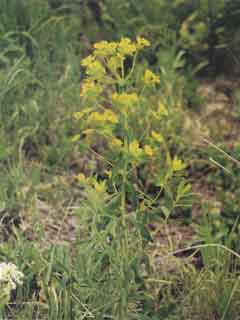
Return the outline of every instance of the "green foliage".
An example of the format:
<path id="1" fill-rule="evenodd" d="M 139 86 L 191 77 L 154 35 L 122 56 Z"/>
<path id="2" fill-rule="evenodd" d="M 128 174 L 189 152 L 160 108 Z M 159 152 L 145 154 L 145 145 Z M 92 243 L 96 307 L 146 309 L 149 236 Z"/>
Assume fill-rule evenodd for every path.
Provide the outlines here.
<path id="1" fill-rule="evenodd" d="M 113 28 L 116 35 L 125 36 L 127 35 L 131 37 L 137 34 L 142 34 L 152 39 L 155 46 L 162 49 L 165 43 L 170 40 L 172 44 L 177 43 L 172 41 L 172 33 L 176 35 L 178 50 L 183 49 L 186 51 L 189 61 L 198 66 L 199 70 L 211 63 L 210 68 L 215 71 L 220 71 L 216 68 L 228 67 L 225 65 L 221 67 L 223 57 L 225 57 L 231 67 L 235 66 L 239 66 L 237 55 L 239 48 L 239 44 L 237 38 L 239 27 L 238 21 L 239 17 L 239 1 L 222 1 L 203 0 L 193 1 L 189 0 L 171 1 L 160 0 L 148 1 L 125 1 L 123 0 L 116 3 L 112 1 L 104 1 L 102 15 L 106 30 L 111 34 L 110 30 Z"/>
<path id="2" fill-rule="evenodd" d="M 239 315 L 239 195 L 239 146 L 237 142 L 229 151 L 236 159 L 232 163 L 224 152 L 209 148 L 196 149 L 192 143 L 192 134 L 187 127 L 195 110 L 187 108 L 201 103 L 196 93 L 199 71 L 238 70 L 239 42 L 239 1 L 183 0 L 120 1 L 41 0 L 1 0 L 0 19 L 0 200 L 0 261 L 13 262 L 24 274 L 23 285 L 12 291 L 10 301 L 5 302 L 1 317 L 16 319 L 98 319 L 141 320 L 208 319 L 235 320 Z M 192 195 L 188 177 L 197 183 L 199 171 L 207 168 L 211 172 L 203 179 L 216 197 L 198 206 L 201 216 L 196 218 L 193 232 L 198 245 L 174 251 L 176 247 L 183 246 L 175 241 L 179 222 L 188 224 L 187 231 L 194 224 L 191 215 Z M 71 246 L 57 243 L 69 214 L 73 214 L 76 238 L 72 241 Z M 120 41 L 112 45 L 118 54 L 106 54 L 109 45 L 98 40 Z M 94 53 L 79 65 L 79 60 L 88 55 L 96 41 Z M 143 36 L 151 42 L 151 48 L 137 52 L 149 42 L 137 36 Z M 48 231 L 52 227 L 55 235 L 49 240 Z M 53 224 L 62 218 L 62 225 L 60 229 Z M 121 39 L 127 36 L 138 41 Z M 236 110 L 234 120 L 240 118 Z M 233 102 L 238 103 L 237 92 Z M 218 68 L 224 59 L 226 64 Z M 186 211 L 190 214 L 182 219 Z M 199 255 L 195 258 L 195 248 Z M 181 237 L 186 238 L 183 230 Z"/>

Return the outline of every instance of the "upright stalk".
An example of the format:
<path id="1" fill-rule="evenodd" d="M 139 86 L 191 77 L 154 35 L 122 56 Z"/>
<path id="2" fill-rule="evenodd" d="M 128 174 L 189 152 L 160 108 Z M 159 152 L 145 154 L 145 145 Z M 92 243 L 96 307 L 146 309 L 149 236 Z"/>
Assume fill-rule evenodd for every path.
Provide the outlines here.
<path id="1" fill-rule="evenodd" d="M 128 265 L 128 228 L 127 221 L 126 198 L 126 188 L 128 169 L 128 157 L 125 156 L 126 152 L 124 155 L 124 162 L 122 175 L 121 196 L 121 225 L 122 231 L 121 233 L 122 239 L 120 239 L 121 247 L 120 251 L 122 256 L 121 271 L 121 289 L 120 287 L 121 292 L 120 303 L 117 318 L 117 320 L 127 320 L 128 300 L 128 285 L 127 281 Z M 127 120 L 125 114 L 124 117 L 124 148 L 127 152 L 128 145 L 128 141 L 126 133 L 127 125 Z"/>

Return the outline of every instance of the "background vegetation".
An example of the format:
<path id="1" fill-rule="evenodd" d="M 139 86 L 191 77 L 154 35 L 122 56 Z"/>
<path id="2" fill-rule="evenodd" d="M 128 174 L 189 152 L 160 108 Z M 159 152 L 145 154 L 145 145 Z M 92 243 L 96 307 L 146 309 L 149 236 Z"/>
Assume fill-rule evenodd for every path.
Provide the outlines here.
<path id="1" fill-rule="evenodd" d="M 239 221 L 240 145 L 239 141 L 240 95 L 238 78 L 240 69 L 239 53 L 240 2 L 236 0 L 140 0 L 0 0 L 0 262 L 13 262 L 24 275 L 23 284 L 12 291 L 9 301 L 2 306 L 0 301 L 1 319 L 123 319 L 180 319 L 233 320 L 240 319 L 239 304 L 240 291 L 239 282 Z M 135 42 L 138 36 L 146 39 L 152 44 L 139 51 L 135 64 L 132 54 L 127 54 L 121 66 L 116 68 L 116 72 L 123 71 L 117 82 L 108 75 L 90 71 L 80 62 L 94 51 L 94 43 L 104 40 L 118 42 L 125 36 Z M 93 97 L 79 95 L 87 79 L 103 86 L 103 93 Z M 115 121 L 114 115 L 99 124 L 85 117 L 90 113 L 109 110 L 114 111 L 120 120 Z M 153 71 L 159 80 L 142 90 L 145 69 Z M 130 94 L 137 94 L 142 98 L 138 105 L 133 103 L 123 104 Z M 123 101 L 112 101 L 113 92 L 125 95 Z M 84 130 L 96 130 L 97 134 L 90 137 Z"/>

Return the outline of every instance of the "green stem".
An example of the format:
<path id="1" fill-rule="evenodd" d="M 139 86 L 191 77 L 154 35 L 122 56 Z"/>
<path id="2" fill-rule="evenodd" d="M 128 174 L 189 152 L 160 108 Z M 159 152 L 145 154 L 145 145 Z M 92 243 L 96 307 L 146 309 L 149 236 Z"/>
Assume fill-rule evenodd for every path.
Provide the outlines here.
<path id="1" fill-rule="evenodd" d="M 126 188 L 128 169 L 128 159 L 126 158 L 124 159 L 123 174 L 122 178 L 121 195 L 121 206 L 122 222 L 124 238 L 123 241 L 124 256 L 127 257 L 128 255 L 128 233 L 127 220 L 126 199 Z M 128 141 L 126 136 L 125 134 L 124 143 L 124 148 L 127 153 L 128 144 Z M 124 130 L 126 133 L 126 117 L 124 121 L 125 122 L 124 127 L 125 127 Z"/>
<path id="2" fill-rule="evenodd" d="M 127 317 L 127 312 L 128 306 L 127 304 L 128 298 L 125 300 L 123 295 L 128 295 L 128 288 L 126 288 L 126 281 L 128 269 L 128 259 L 129 255 L 128 250 L 129 252 L 128 243 L 128 230 L 127 221 L 126 198 L 126 187 L 128 171 L 128 157 L 126 157 L 127 150 L 128 146 L 128 139 L 126 134 L 127 124 L 127 120 L 125 116 L 124 123 L 124 133 L 125 131 L 124 144 L 125 154 L 122 177 L 121 196 L 121 220 L 122 230 L 121 234 L 123 239 L 120 239 L 121 247 L 120 251 L 122 256 L 121 271 L 121 275 L 120 288 L 119 288 L 121 292 L 119 308 L 117 318 L 119 320 L 125 320 Z"/>

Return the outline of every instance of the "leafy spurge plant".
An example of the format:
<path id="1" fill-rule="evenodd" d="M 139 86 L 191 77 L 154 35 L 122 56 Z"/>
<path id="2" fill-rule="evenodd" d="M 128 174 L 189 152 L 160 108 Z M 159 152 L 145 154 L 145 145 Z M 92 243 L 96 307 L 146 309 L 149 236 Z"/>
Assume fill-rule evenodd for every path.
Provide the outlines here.
<path id="1" fill-rule="evenodd" d="M 168 110 L 163 101 L 158 97 L 157 92 L 161 83 L 159 76 L 149 69 L 140 72 L 137 63 L 138 52 L 151 44 L 146 39 L 140 37 L 134 42 L 127 38 L 123 38 L 118 42 L 110 42 L 102 41 L 94 45 L 93 53 L 80 63 L 85 69 L 86 77 L 81 86 L 82 109 L 73 115 L 81 131 L 72 138 L 74 142 L 79 140 L 80 145 L 93 151 L 104 168 L 97 176 L 87 177 L 81 172 L 78 176 L 78 181 L 85 189 L 85 204 L 81 214 L 88 212 L 85 222 L 89 225 L 88 232 L 88 242 L 96 243 L 96 239 L 103 241 L 102 245 L 94 245 L 95 250 L 107 256 L 103 270 L 109 276 L 103 281 L 111 283 L 115 279 L 117 291 L 108 293 L 112 296 L 117 295 L 110 312 L 108 308 L 105 312 L 112 314 L 115 319 L 123 320 L 130 318 L 133 292 L 136 304 L 136 309 L 140 308 L 139 301 L 144 280 L 139 281 L 140 276 L 136 270 L 140 270 L 143 256 L 143 247 L 151 238 L 147 225 L 155 213 L 163 215 L 167 219 L 170 213 L 183 202 L 190 189 L 183 179 L 181 172 L 185 168 L 185 164 L 175 156 L 171 156 L 164 133 L 160 131 L 161 124 L 168 116 Z M 86 259 L 92 259 L 92 263 L 96 263 L 96 256 L 93 260 L 91 252 Z M 115 248 L 114 256 L 109 250 Z"/>

